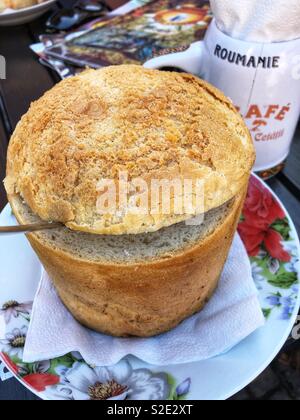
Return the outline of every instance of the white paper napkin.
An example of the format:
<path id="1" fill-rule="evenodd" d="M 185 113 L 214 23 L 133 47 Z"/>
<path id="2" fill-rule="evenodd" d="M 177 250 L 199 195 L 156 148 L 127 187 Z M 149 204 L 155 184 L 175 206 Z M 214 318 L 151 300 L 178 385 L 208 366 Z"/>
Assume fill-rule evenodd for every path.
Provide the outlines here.
<path id="1" fill-rule="evenodd" d="M 253 42 L 267 43 L 293 40 L 300 37 L 300 0 L 210 0 L 212 9 L 218 26 L 221 31 L 237 39 Z"/>
<path id="2" fill-rule="evenodd" d="M 64 306 L 59 298 L 53 285 L 46 273 L 42 277 L 39 289 L 36 295 L 23 358 L 25 362 L 32 362 L 51 359 L 73 351 L 79 351 L 87 363 L 92 365 L 103 366 L 115 364 L 127 355 L 133 355 L 146 362 L 157 365 L 165 365 L 197 361 L 213 357 L 228 350 L 265 323 L 251 274 L 251 267 L 244 247 L 239 237 L 236 236 L 218 288 L 212 299 L 204 310 L 186 320 L 176 328 L 169 332 L 153 338 L 117 338 L 94 332 L 80 325 L 72 316 Z"/>

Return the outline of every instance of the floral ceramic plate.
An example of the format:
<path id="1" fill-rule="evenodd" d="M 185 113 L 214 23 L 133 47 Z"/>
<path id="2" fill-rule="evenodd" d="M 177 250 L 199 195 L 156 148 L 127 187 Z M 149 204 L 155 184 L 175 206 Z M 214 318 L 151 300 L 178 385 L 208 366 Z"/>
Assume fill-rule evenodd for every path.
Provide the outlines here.
<path id="1" fill-rule="evenodd" d="M 33 300 L 41 274 L 41 265 L 23 236 L 5 236 L 0 238 L 0 355 L 5 365 L 17 378 L 26 387 L 43 399 L 79 399 L 148 400 L 208 399 L 221 400 L 229 398 L 255 379 L 270 363 L 286 341 L 295 323 L 300 301 L 299 287 L 299 242 L 295 228 L 287 213 L 272 192 L 257 178 L 253 176 L 240 225 L 239 232 L 248 251 L 253 269 L 253 276 L 259 292 L 261 305 L 266 318 L 266 324 L 226 354 L 201 362 L 161 367 L 148 365 L 130 357 L 113 367 L 105 368 L 88 366 L 77 353 L 68 354 L 60 358 L 32 364 L 22 363 L 22 356 Z M 8 206 L 0 216 L 0 225 L 13 224 L 14 220 Z"/>

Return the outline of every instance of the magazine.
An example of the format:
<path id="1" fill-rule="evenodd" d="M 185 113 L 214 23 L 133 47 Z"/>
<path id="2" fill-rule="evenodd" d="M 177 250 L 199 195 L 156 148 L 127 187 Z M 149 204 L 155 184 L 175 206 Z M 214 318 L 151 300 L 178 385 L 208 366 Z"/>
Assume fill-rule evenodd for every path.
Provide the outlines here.
<path id="1" fill-rule="evenodd" d="M 58 42 L 45 48 L 45 55 L 77 65 L 97 68 L 103 66 L 121 64 L 139 64 L 160 53 L 164 50 L 168 50 L 189 45 L 197 40 L 202 39 L 212 18 L 212 14 L 209 5 L 209 1 L 203 0 L 155 0 L 126 14 L 98 21 L 85 30 L 68 35 Z"/>

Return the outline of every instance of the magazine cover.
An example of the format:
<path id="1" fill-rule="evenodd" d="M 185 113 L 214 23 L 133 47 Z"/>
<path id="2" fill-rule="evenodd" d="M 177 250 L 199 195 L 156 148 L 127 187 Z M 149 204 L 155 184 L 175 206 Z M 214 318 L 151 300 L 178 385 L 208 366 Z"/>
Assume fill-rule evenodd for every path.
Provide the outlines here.
<path id="1" fill-rule="evenodd" d="M 68 36 L 61 42 L 46 49 L 46 54 L 81 66 L 85 65 L 93 67 L 99 67 L 107 65 L 127 63 L 143 63 L 154 55 L 159 54 L 162 50 L 182 47 L 202 38 L 212 17 L 208 1 L 202 0 L 156 0 L 125 15 L 101 22 L 97 26 L 75 35 Z"/>

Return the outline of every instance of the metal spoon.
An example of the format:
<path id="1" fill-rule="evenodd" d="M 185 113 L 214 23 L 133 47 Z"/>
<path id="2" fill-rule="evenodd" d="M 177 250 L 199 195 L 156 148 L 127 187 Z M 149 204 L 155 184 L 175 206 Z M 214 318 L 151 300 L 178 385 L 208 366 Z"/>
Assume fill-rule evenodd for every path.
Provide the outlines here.
<path id="1" fill-rule="evenodd" d="M 8 226 L 0 227 L 0 235 L 2 234 L 21 233 L 25 233 L 38 231 L 45 230 L 54 229 L 64 227 L 64 225 L 63 224 L 58 222 L 52 223 L 43 222 L 43 223 L 30 224 L 13 226 Z"/>

